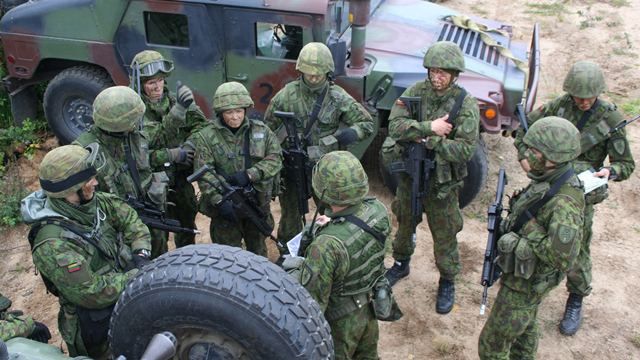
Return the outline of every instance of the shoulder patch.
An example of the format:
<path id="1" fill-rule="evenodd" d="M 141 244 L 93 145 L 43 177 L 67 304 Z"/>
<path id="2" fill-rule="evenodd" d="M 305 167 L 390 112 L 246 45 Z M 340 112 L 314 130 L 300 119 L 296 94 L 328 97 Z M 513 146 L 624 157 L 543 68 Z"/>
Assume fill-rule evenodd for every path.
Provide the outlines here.
<path id="1" fill-rule="evenodd" d="M 303 265 L 301 272 L 300 281 L 302 286 L 306 286 L 310 281 L 312 277 L 312 270 L 310 266 L 305 262 Z"/>
<path id="2" fill-rule="evenodd" d="M 557 231 L 557 237 L 560 242 L 561 243 L 566 245 L 567 244 L 571 243 L 575 238 L 577 233 L 577 229 L 564 225 L 560 225 Z"/>
<path id="3" fill-rule="evenodd" d="M 613 147 L 616 153 L 621 156 L 625 154 L 626 150 L 626 142 L 624 138 L 621 138 L 613 140 Z"/>

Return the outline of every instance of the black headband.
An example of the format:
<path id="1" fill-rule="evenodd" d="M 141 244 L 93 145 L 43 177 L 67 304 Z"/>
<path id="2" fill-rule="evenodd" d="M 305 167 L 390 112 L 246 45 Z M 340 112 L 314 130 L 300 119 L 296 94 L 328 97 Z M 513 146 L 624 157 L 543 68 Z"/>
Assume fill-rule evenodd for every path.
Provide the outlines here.
<path id="1" fill-rule="evenodd" d="M 97 170 L 92 165 L 90 167 L 66 178 L 66 179 L 56 182 L 51 181 L 49 180 L 39 179 L 42 189 L 49 192 L 54 193 L 61 192 L 70 188 L 80 183 L 87 181 L 97 174 Z"/>

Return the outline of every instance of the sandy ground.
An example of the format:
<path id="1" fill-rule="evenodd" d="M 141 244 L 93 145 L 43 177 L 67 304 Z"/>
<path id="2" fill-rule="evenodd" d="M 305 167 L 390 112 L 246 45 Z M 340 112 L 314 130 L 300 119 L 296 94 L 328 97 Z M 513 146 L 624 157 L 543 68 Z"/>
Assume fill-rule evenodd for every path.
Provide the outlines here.
<path id="1" fill-rule="evenodd" d="M 465 226 L 459 237 L 463 270 L 456 285 L 456 305 L 450 314 L 443 316 L 435 313 L 435 298 L 438 276 L 432 253 L 432 240 L 425 221 L 418 227 L 418 243 L 410 277 L 400 282 L 395 289 L 397 298 L 406 316 L 396 323 L 381 323 L 379 350 L 382 359 L 477 359 L 477 339 L 487 316 L 478 315 L 482 291 L 479 281 L 487 234 L 485 220 L 486 207 L 494 197 L 498 167 L 505 167 L 509 176 L 508 193 L 525 185 L 527 180 L 517 164 L 511 139 L 498 136 L 485 136 L 490 156 L 489 180 L 485 189 L 473 203 L 464 210 Z M 640 227 L 633 217 L 640 209 L 639 196 L 640 176 L 637 171 L 628 181 L 611 184 L 609 199 L 597 207 L 592 245 L 594 275 L 592 295 L 585 299 L 585 316 L 582 328 L 575 337 L 565 337 L 559 334 L 557 326 L 562 315 L 567 294 L 563 282 L 541 305 L 538 318 L 542 334 L 538 354 L 539 359 L 640 359 L 640 289 L 638 285 L 640 270 L 640 249 L 635 245 L 640 237 Z M 540 1 L 535 4 L 557 4 L 552 14 L 539 14 L 547 8 L 527 6 L 535 2 L 496 0 L 487 8 L 486 2 L 453 0 L 444 4 L 465 13 L 472 13 L 514 24 L 515 38 L 528 42 L 534 21 L 541 23 L 542 75 L 539 90 L 538 104 L 561 93 L 564 75 L 573 62 L 582 59 L 591 59 L 601 64 L 607 76 L 609 89 L 605 97 L 622 104 L 640 97 L 638 63 L 640 23 L 640 1 Z M 58 306 L 56 298 L 47 293 L 35 271 L 26 241 L 27 227 L 20 226 L 0 233 L 0 292 L 13 299 L 14 309 L 21 309 L 49 325 L 54 337 L 52 343 L 62 345 L 56 323 Z M 29 190 L 37 188 L 35 171 L 43 153 L 32 161 L 20 161 L 19 174 Z M 634 124 L 628 127 L 628 136 L 636 159 L 640 159 L 640 125 Z M 389 206 L 392 198 L 374 174 L 370 191 Z M 198 237 L 198 242 L 208 242 L 208 219 L 200 216 L 197 222 L 204 233 Z M 498 285 L 490 289 L 490 305 L 495 297 Z M 279 217 L 278 205 L 273 204 L 274 216 Z M 275 248 L 270 246 L 270 258 L 275 258 Z M 45 149 L 56 144 L 54 140 L 45 144 Z M 623 2 L 627 6 L 615 7 Z"/>

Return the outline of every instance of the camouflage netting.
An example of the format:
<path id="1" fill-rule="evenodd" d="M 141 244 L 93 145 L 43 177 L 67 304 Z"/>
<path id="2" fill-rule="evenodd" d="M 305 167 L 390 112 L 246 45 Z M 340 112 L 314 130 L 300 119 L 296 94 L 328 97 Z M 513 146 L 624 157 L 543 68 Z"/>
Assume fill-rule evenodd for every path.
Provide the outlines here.
<path id="1" fill-rule="evenodd" d="M 347 151 L 334 151 L 323 156 L 318 162 L 314 168 L 312 178 L 312 183 L 315 194 L 324 202 L 330 205 L 344 206 L 345 205 L 352 205 L 362 201 L 369 191 L 368 178 L 360 162 L 354 155 Z"/>
<path id="2" fill-rule="evenodd" d="M 237 82 L 229 82 L 221 84 L 217 89 L 213 97 L 213 107 L 215 112 L 217 113 L 231 109 L 252 107 L 254 104 L 247 89 L 241 84 Z"/>
<path id="3" fill-rule="evenodd" d="M 54 149 L 47 153 L 40 164 L 39 173 L 40 180 L 46 180 L 54 182 L 60 182 L 88 168 L 90 165 L 87 161 L 90 154 L 88 150 L 78 145 L 66 145 Z M 56 192 L 44 191 L 49 196 L 55 198 L 63 198 L 74 193 L 83 186 L 87 179 L 85 179 L 62 191 Z"/>
<path id="4" fill-rule="evenodd" d="M 574 64 L 568 73 L 564 81 L 563 90 L 573 96 L 580 98 L 593 98 L 599 96 L 606 88 L 604 75 L 598 64 L 588 61 L 579 61 Z"/>
<path id="5" fill-rule="evenodd" d="M 581 146 L 580 143 L 580 134 L 577 128 L 569 121 L 559 117 L 551 116 L 540 119 L 533 124 L 525 135 L 523 140 L 526 145 L 536 149 L 542 153 L 545 158 L 556 163 L 562 163 L 570 161 L 576 158 L 580 153 Z"/>
<path id="6" fill-rule="evenodd" d="M 138 128 L 140 122 L 146 108 L 144 103 L 138 94 L 130 88 L 125 86 L 115 86 L 106 89 L 99 93 L 93 104 L 93 117 L 95 125 L 99 128 L 106 131 L 119 133 L 124 132 L 131 132 Z"/>
<path id="7" fill-rule="evenodd" d="M 313 42 L 304 46 L 300 52 L 299 56 L 296 63 L 296 70 L 309 75 L 325 75 L 335 70 L 332 54 L 327 46 L 322 43 Z"/>
<path id="8" fill-rule="evenodd" d="M 457 44 L 449 41 L 441 41 L 432 45 L 427 51 L 424 57 L 423 64 L 424 68 L 437 68 L 457 71 L 461 72 L 465 71 L 465 63 L 463 55 Z"/>

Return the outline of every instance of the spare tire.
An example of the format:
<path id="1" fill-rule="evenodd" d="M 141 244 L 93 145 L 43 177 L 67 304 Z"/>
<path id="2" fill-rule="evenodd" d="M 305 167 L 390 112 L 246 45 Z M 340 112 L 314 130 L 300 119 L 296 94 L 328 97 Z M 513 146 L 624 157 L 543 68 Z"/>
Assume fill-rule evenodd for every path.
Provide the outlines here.
<path id="1" fill-rule="evenodd" d="M 112 353 L 131 359 L 139 359 L 153 335 L 165 331 L 173 333 L 177 339 L 176 359 L 322 359 L 333 357 L 333 345 L 329 326 L 318 305 L 297 281 L 265 258 L 238 248 L 215 244 L 187 246 L 163 255 L 146 267 L 131 280 L 117 303 L 112 316 L 109 335 Z"/>

